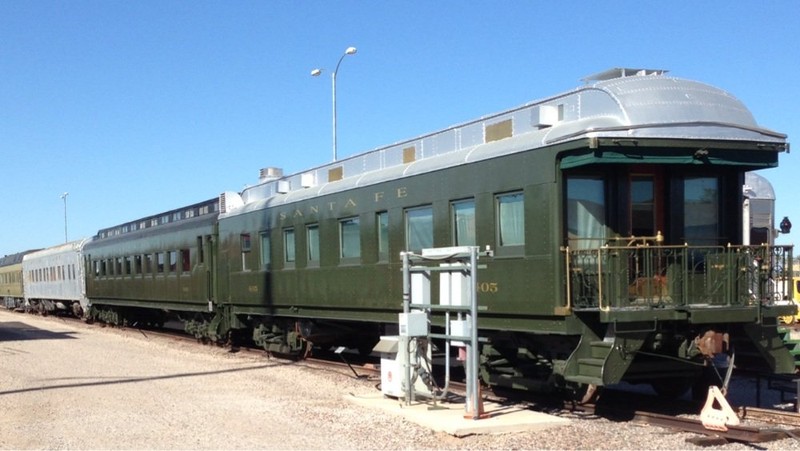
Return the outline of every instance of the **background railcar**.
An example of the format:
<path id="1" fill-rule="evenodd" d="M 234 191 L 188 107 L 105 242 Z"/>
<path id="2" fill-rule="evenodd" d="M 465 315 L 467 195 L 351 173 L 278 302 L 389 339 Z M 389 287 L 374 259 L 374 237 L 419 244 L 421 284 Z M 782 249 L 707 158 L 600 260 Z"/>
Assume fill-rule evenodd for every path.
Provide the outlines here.
<path id="1" fill-rule="evenodd" d="M 88 307 L 88 300 L 86 296 L 86 280 L 84 272 L 83 247 L 91 239 L 81 239 L 28 254 L 24 256 L 22 266 L 24 281 L 24 294 L 25 308 L 42 313 L 65 311 L 69 312 L 81 318 Z"/>
<path id="2" fill-rule="evenodd" d="M 168 318 L 167 312 L 180 312 L 185 320 L 190 321 L 196 312 L 209 311 L 213 302 L 214 290 L 214 273 L 210 270 L 216 257 L 214 246 L 218 200 L 214 199 L 100 231 L 97 237 L 85 246 L 84 252 L 87 269 L 87 295 L 92 305 L 89 314 L 92 318 L 116 324 L 163 324 Z"/>
<path id="3" fill-rule="evenodd" d="M 787 145 L 784 135 L 759 127 L 745 106 L 726 92 L 701 83 L 665 76 L 662 71 L 620 69 L 601 73 L 573 91 L 293 175 L 267 169 L 257 186 L 221 195 L 219 216 L 196 222 L 172 223 L 98 239 L 86 248 L 91 266 L 89 288 L 94 313 L 133 307 L 194 313 L 188 327 L 197 335 L 219 340 L 243 330 L 268 351 L 301 353 L 310 344 L 341 344 L 366 350 L 394 323 L 401 308 L 400 251 L 459 245 L 490 247 L 495 257 L 482 259 L 479 293 L 483 377 L 488 383 L 529 388 L 606 385 L 624 380 L 649 383 L 662 392 L 682 391 L 695 381 L 718 352 L 737 353 L 739 362 L 780 372 L 793 371 L 793 362 L 776 334 L 776 317 L 793 312 L 795 307 L 774 302 L 789 297 L 768 281 L 791 267 L 791 248 L 743 243 L 742 188 L 746 171 L 774 167 Z M 188 256 L 211 252 L 201 268 L 196 257 L 185 271 L 194 277 L 183 282 L 183 269 L 169 276 L 135 270 L 137 258 L 183 248 Z"/>
<path id="4" fill-rule="evenodd" d="M 5 307 L 11 309 L 19 308 L 23 305 L 24 299 L 24 293 L 22 264 L 23 256 L 36 250 L 29 250 L 29 251 L 8 255 L 0 258 L 0 297 L 2 297 Z"/>

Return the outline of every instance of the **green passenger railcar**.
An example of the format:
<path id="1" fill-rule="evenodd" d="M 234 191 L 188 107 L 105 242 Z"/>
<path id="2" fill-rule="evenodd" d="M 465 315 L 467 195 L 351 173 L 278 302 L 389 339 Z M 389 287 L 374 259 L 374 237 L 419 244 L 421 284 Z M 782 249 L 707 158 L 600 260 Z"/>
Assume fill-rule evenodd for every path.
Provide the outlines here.
<path id="1" fill-rule="evenodd" d="M 88 314 L 91 318 L 115 324 L 161 325 L 170 318 L 170 313 L 191 324 L 198 318 L 202 324 L 202 316 L 199 312 L 206 312 L 213 308 L 214 294 L 214 272 L 217 198 L 204 202 L 100 231 L 95 239 L 84 246 L 84 258 L 86 262 L 87 294 L 91 304 Z"/>
<path id="2" fill-rule="evenodd" d="M 23 273 L 22 264 L 23 256 L 36 250 L 32 250 L 5 256 L 0 259 L 0 295 L 6 308 L 13 309 L 22 306 L 24 298 Z"/>
<path id="3" fill-rule="evenodd" d="M 345 345 L 365 352 L 395 323 L 402 308 L 401 252 L 452 246 L 476 246 L 493 249 L 493 258 L 482 258 L 478 292 L 483 379 L 490 384 L 545 390 L 568 386 L 578 389 L 626 381 L 650 383 L 662 393 L 682 392 L 697 380 L 717 353 L 735 354 L 739 364 L 781 372 L 794 371 L 793 361 L 776 334 L 776 317 L 794 312 L 787 292 L 773 280 L 791 268 L 791 247 L 742 244 L 742 188 L 745 172 L 777 166 L 779 153 L 787 149 L 786 136 L 759 127 L 745 106 L 726 92 L 701 83 L 669 77 L 661 71 L 618 69 L 599 74 L 579 89 L 286 177 L 278 170 L 265 170 L 259 183 L 241 192 L 225 192 L 220 198 L 219 213 L 190 226 L 178 222 L 95 241 L 87 251 L 95 281 L 87 286 L 96 311 L 121 306 L 177 312 L 196 335 L 220 341 L 242 331 L 267 350 L 300 354 L 311 346 Z M 181 269 L 173 275 L 104 272 L 102 265 L 121 265 L 114 260 L 172 249 L 206 257 L 202 264 L 194 257 L 186 280 Z"/>

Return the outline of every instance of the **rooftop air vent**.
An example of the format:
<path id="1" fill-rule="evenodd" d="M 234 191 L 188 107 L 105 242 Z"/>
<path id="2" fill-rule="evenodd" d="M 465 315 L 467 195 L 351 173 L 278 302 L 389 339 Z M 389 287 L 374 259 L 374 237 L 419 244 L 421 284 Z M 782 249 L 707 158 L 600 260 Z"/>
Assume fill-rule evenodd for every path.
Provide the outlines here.
<path id="1" fill-rule="evenodd" d="M 260 169 L 259 177 L 259 181 L 263 183 L 264 182 L 275 180 L 283 177 L 283 172 L 282 168 L 270 167 Z"/>
<path id="2" fill-rule="evenodd" d="M 224 214 L 232 211 L 243 206 L 244 204 L 243 200 L 239 194 L 235 192 L 231 192 L 223 192 L 219 197 L 220 212 Z"/>
<path id="3" fill-rule="evenodd" d="M 585 83 L 596 81 L 602 81 L 633 76 L 647 76 L 662 75 L 666 74 L 669 70 L 655 69 L 629 68 L 613 68 L 608 70 L 582 78 L 581 80 Z"/>

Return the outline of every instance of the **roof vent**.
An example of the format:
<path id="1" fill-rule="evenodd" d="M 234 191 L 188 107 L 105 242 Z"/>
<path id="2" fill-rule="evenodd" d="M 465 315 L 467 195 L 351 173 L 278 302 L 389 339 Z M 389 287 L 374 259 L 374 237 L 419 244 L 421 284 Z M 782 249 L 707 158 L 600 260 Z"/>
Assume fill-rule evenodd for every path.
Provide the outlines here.
<path id="1" fill-rule="evenodd" d="M 613 68 L 608 70 L 582 78 L 581 80 L 585 83 L 596 81 L 603 81 L 620 78 L 635 76 L 657 76 L 666 74 L 669 70 L 655 69 L 631 68 Z"/>
<path id="2" fill-rule="evenodd" d="M 301 185 L 303 188 L 307 188 L 312 187 L 316 185 L 316 174 L 312 172 L 308 172 L 310 173 L 305 173 L 301 175 Z"/>
<path id="3" fill-rule="evenodd" d="M 264 182 L 275 180 L 283 177 L 283 171 L 281 168 L 273 167 L 269 167 L 260 169 L 259 178 L 259 182 L 263 183 Z"/>
<path id="4" fill-rule="evenodd" d="M 226 191 L 220 194 L 219 198 L 220 212 L 224 214 L 224 213 L 228 213 L 243 206 L 244 202 L 242 198 L 238 193 Z"/>

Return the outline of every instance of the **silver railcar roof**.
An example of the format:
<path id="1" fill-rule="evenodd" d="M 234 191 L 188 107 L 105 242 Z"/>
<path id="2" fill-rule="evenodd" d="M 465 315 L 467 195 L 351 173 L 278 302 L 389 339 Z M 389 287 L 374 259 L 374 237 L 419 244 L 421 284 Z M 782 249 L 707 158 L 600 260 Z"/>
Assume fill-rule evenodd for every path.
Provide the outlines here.
<path id="1" fill-rule="evenodd" d="M 240 193 L 230 192 L 222 193 L 220 201 L 221 217 L 258 209 L 268 205 L 277 205 L 439 169 L 590 137 L 726 140 L 767 143 L 783 148 L 786 144 L 786 135 L 760 127 L 744 104 L 724 90 L 702 83 L 664 75 L 666 71 L 658 70 L 615 68 L 585 79 L 588 83 L 571 91 L 457 125 L 429 134 L 383 147 L 295 174 L 284 177 L 281 171 L 270 168 L 257 185 L 247 188 Z"/>
<path id="2" fill-rule="evenodd" d="M 73 253 L 81 253 L 85 244 L 93 240 L 91 238 L 83 238 L 81 239 L 61 244 L 26 254 L 23 258 L 24 263 L 48 258 L 57 255 Z"/>

